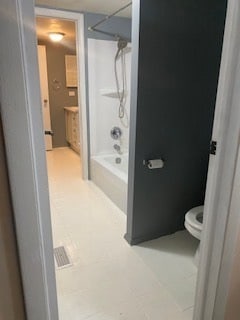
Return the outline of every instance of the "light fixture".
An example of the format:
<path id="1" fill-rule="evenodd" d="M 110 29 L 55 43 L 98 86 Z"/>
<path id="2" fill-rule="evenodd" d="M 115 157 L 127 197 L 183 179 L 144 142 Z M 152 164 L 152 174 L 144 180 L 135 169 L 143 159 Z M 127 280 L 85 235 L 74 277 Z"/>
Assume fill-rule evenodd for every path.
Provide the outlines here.
<path id="1" fill-rule="evenodd" d="M 48 35 L 50 39 L 54 42 L 58 42 L 62 40 L 65 35 L 64 33 L 58 32 L 49 32 Z"/>

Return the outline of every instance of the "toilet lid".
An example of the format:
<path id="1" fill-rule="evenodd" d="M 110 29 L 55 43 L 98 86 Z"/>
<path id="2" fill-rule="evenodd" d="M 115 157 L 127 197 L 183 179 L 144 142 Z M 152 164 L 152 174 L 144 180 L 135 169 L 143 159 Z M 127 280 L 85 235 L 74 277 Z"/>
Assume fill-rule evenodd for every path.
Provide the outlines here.
<path id="1" fill-rule="evenodd" d="M 203 223 L 199 222 L 202 220 L 200 218 L 203 214 L 204 206 L 193 207 L 190 211 L 188 211 L 185 217 L 185 222 L 191 226 L 193 228 L 198 231 L 202 231 Z"/>

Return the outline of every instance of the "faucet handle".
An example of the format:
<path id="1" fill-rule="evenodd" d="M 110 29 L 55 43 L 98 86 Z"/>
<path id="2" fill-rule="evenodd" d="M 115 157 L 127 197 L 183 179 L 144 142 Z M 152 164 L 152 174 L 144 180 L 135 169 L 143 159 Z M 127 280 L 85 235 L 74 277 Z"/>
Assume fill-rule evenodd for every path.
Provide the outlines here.
<path id="1" fill-rule="evenodd" d="M 121 138 L 122 134 L 122 130 L 118 127 L 113 127 L 110 132 L 111 137 L 115 140 L 119 140 Z"/>

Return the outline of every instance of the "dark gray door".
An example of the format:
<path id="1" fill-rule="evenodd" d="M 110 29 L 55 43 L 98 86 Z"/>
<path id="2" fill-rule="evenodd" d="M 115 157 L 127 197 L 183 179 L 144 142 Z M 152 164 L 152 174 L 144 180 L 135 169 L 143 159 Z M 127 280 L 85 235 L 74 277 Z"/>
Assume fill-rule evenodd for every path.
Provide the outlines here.
<path id="1" fill-rule="evenodd" d="M 209 152 L 221 56 L 227 0 L 214 0 L 210 1 L 196 0 L 139 0 L 139 16 L 137 12 L 137 0 L 134 5 L 133 28 L 134 32 L 133 45 L 139 47 L 133 58 L 133 78 L 137 79 L 137 86 L 135 91 L 133 83 L 130 139 L 131 143 L 130 150 L 128 220 L 126 239 L 133 244 L 171 233 L 184 228 L 184 215 L 190 208 L 203 204 L 207 174 Z M 160 157 L 164 159 L 165 164 L 162 169 L 150 170 L 142 163 L 148 159 L 156 159 Z M 139 35 L 136 27 L 139 23 Z"/>

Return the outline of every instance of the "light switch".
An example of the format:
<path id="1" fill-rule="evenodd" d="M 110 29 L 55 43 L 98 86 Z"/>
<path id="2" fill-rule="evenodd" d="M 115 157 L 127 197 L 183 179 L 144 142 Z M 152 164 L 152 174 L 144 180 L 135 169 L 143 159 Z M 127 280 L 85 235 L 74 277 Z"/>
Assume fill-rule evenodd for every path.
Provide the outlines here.
<path id="1" fill-rule="evenodd" d="M 69 96 L 71 97 L 75 96 L 75 91 L 69 91 Z"/>

